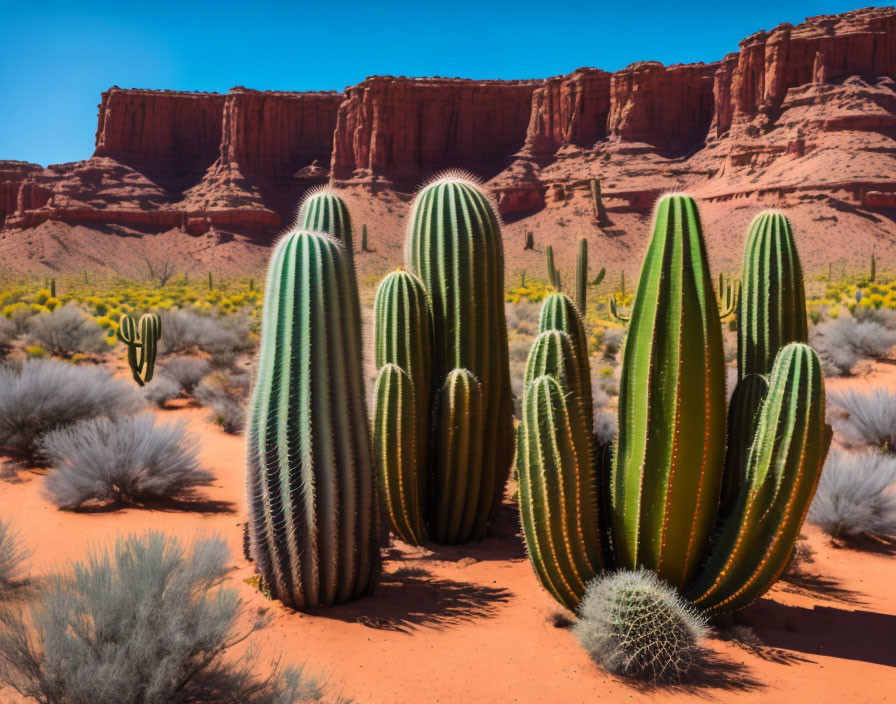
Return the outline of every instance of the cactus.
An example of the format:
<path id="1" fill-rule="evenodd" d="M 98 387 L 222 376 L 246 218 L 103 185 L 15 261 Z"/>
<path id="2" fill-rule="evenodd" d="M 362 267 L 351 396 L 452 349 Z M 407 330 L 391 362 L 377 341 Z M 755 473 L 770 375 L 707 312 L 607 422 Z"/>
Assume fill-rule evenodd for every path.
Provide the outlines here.
<path id="1" fill-rule="evenodd" d="M 579 245 L 579 249 L 577 257 L 575 291 L 576 299 L 576 303 L 582 316 L 586 314 L 587 300 L 588 272 L 588 244 L 587 239 L 581 238 Z"/>
<path id="2" fill-rule="evenodd" d="M 749 453 L 745 483 L 739 493 L 734 511 L 725 518 L 721 531 L 703 571 L 687 595 L 699 609 L 712 613 L 719 613 L 742 608 L 766 592 L 786 567 L 815 491 L 831 438 L 831 431 L 824 421 L 825 405 L 823 376 L 817 355 L 804 343 L 790 343 L 779 352 L 770 377 L 768 393 L 761 407 L 756 433 Z"/>
<path id="3" fill-rule="evenodd" d="M 808 330 L 803 277 L 789 219 L 779 211 L 766 211 L 755 217 L 750 226 L 744 257 L 738 320 L 738 367 L 741 378 L 753 373 L 765 375 L 771 371 L 777 352 L 789 342 L 807 342 Z"/>
<path id="4" fill-rule="evenodd" d="M 297 222 L 299 228 L 307 231 L 322 232 L 330 235 L 343 242 L 351 263 L 353 256 L 352 223 L 347 205 L 341 197 L 328 187 L 314 189 L 305 196 L 300 207 Z"/>
<path id="5" fill-rule="evenodd" d="M 329 235 L 297 230 L 280 239 L 273 252 L 268 270 L 257 371 L 247 418 L 247 482 L 251 552 L 264 590 L 287 605 L 299 609 L 341 603 L 371 592 L 380 572 L 378 510 L 363 381 L 358 294 L 346 246 Z"/>
<path id="6" fill-rule="evenodd" d="M 871 255 L 870 264 L 869 283 L 874 283 L 876 278 L 876 257 L 874 251 Z M 55 293 L 52 295 L 55 296 Z"/>
<path id="7" fill-rule="evenodd" d="M 254 291 L 255 287 L 255 280 L 254 278 L 250 278 L 248 284 L 249 292 Z"/>
<path id="8" fill-rule="evenodd" d="M 51 277 L 49 285 L 50 293 L 50 298 L 56 298 L 56 279 Z"/>
<path id="9" fill-rule="evenodd" d="M 623 362 L 618 409 L 619 429 L 612 476 L 612 500 L 617 566 L 631 570 L 643 565 L 680 590 L 695 577 L 714 520 L 723 467 L 725 444 L 724 364 L 720 325 L 696 203 L 690 196 L 675 194 L 662 197 L 656 207 L 654 233 L 647 253 L 633 307 Z"/>
<path id="10" fill-rule="evenodd" d="M 416 477 L 420 484 L 418 492 L 405 491 L 401 494 L 387 494 L 389 514 L 394 530 L 404 541 L 418 546 L 426 540 L 426 528 L 404 516 L 419 517 L 424 522 L 429 452 L 430 416 L 432 401 L 432 316 L 425 289 L 419 278 L 401 269 L 386 276 L 378 287 L 374 305 L 375 363 L 382 376 L 387 367 L 394 366 L 407 375 L 408 382 L 402 381 L 394 370 L 390 370 L 386 379 L 377 381 L 377 403 L 374 416 L 374 439 L 381 478 L 390 486 L 410 483 L 410 477 Z M 403 406 L 381 402 L 380 384 L 387 384 L 382 393 L 406 394 L 409 384 L 413 390 L 413 411 L 408 417 L 406 400 Z M 413 445 L 396 445 L 390 433 L 413 434 Z M 398 499 L 407 502 L 417 502 L 417 507 L 394 502 Z"/>
<path id="11" fill-rule="evenodd" d="M 595 286 L 599 286 L 605 278 L 606 272 L 606 268 L 602 267 L 598 272 L 593 280 L 592 279 L 591 285 Z"/>
<path id="12" fill-rule="evenodd" d="M 363 223 L 362 227 L 361 246 L 361 252 L 370 252 L 368 240 L 368 234 L 367 225 Z"/>
<path id="13" fill-rule="evenodd" d="M 584 324 L 573 303 L 566 294 L 556 293 L 546 297 L 543 303 L 539 321 L 539 333 L 553 330 L 565 332 L 569 336 L 579 368 L 578 377 L 581 381 L 582 387 L 581 392 L 582 396 L 587 402 L 588 414 L 591 415 L 592 397 L 590 366 L 588 360 L 588 344 Z"/>
<path id="14" fill-rule="evenodd" d="M 524 247 L 524 251 L 529 250 L 534 250 L 534 234 L 530 231 L 526 231 L 525 234 Z"/>
<path id="15" fill-rule="evenodd" d="M 519 506 L 527 548 L 535 571 L 545 588 L 563 605 L 574 611 L 585 590 L 587 583 L 603 569 L 597 497 L 597 488 L 591 441 L 590 420 L 582 417 L 564 384 L 554 376 L 537 376 L 526 385 L 520 429 L 518 435 L 517 468 L 519 479 Z M 538 336 L 541 341 L 547 335 L 564 342 L 566 354 L 571 354 L 571 346 L 565 333 L 554 331 Z M 559 362 L 569 374 L 577 367 L 573 359 Z M 526 376 L 534 363 L 531 354 Z"/>
<path id="16" fill-rule="evenodd" d="M 547 245 L 545 248 L 545 259 L 546 271 L 548 282 L 555 290 L 560 291 L 561 289 L 560 278 L 554 263 L 553 249 L 551 245 Z"/>
<path id="17" fill-rule="evenodd" d="M 207 282 L 209 292 L 213 289 L 213 277 L 212 272 L 208 271 L 208 280 Z"/>
<path id="18" fill-rule="evenodd" d="M 740 285 L 734 283 L 720 274 L 719 279 L 719 297 L 721 302 L 719 308 L 719 314 L 721 320 L 735 313 L 738 305 L 740 289 Z"/>
<path id="19" fill-rule="evenodd" d="M 397 365 L 389 363 L 382 366 L 377 377 L 375 392 L 373 443 L 379 474 L 379 481 L 388 518 L 396 535 L 411 545 L 423 545 L 427 536 L 424 518 L 426 490 L 426 464 L 420 462 L 420 447 L 425 458 L 427 435 L 421 436 L 418 429 L 422 418 L 426 426 L 428 403 L 419 409 L 416 400 L 415 385 L 406 371 Z"/>
<path id="20" fill-rule="evenodd" d="M 157 345 L 162 333 L 161 320 L 157 314 L 144 314 L 138 321 L 134 316 L 126 315 L 121 316 L 117 333 L 119 340 L 128 347 L 128 361 L 134 380 L 139 386 L 143 386 L 152 380 L 157 352 Z"/>
<path id="21" fill-rule="evenodd" d="M 625 273 L 623 270 L 620 274 L 621 283 L 620 284 L 620 288 L 622 297 L 625 298 L 626 292 Z"/>
<path id="22" fill-rule="evenodd" d="M 600 179 L 591 179 L 590 186 L 592 202 L 595 218 L 599 224 L 604 223 L 607 219 L 607 213 L 602 198 Z"/>
<path id="23" fill-rule="evenodd" d="M 610 316 L 619 322 L 625 324 L 629 322 L 632 315 L 623 313 L 619 310 L 615 295 L 609 295 L 608 302 L 609 306 L 608 308 Z"/>
<path id="24" fill-rule="evenodd" d="M 433 324 L 432 384 L 441 388 L 433 403 L 433 447 L 430 462 L 433 484 L 431 513 L 428 521 L 430 537 L 440 543 L 457 543 L 484 537 L 488 524 L 501 501 L 513 454 L 512 401 L 509 376 L 508 343 L 503 299 L 504 275 L 503 248 L 498 220 L 492 205 L 479 186 L 465 178 L 450 173 L 431 182 L 415 198 L 410 215 L 406 248 L 408 268 L 419 277 L 430 298 Z"/>

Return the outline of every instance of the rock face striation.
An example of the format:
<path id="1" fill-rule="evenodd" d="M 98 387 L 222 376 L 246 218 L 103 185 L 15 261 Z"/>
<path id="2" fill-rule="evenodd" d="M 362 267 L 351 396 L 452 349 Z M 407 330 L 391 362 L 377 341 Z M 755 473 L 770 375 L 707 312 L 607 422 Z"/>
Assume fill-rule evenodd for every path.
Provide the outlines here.
<path id="1" fill-rule="evenodd" d="M 226 94 L 110 89 L 101 96 L 95 153 L 88 161 L 44 167 L 18 162 L 0 162 L 0 232 L 11 236 L 47 221 L 86 226 L 113 225 L 152 233 L 178 229 L 196 236 L 216 229 L 244 233 L 267 243 L 290 218 L 301 194 L 310 186 L 326 183 L 400 193 L 410 192 L 436 171 L 454 167 L 471 171 L 486 181 L 504 215 L 516 218 L 590 191 L 590 180 L 599 178 L 609 212 L 646 212 L 663 189 L 684 188 L 715 203 L 738 198 L 832 198 L 853 208 L 896 208 L 896 8 L 870 8 L 838 15 L 813 17 L 798 25 L 785 24 L 742 40 L 739 50 L 715 63 L 669 66 L 641 61 L 613 74 L 589 67 L 546 80 L 485 81 L 439 78 L 372 77 L 340 93 L 261 92 L 238 87 Z"/>

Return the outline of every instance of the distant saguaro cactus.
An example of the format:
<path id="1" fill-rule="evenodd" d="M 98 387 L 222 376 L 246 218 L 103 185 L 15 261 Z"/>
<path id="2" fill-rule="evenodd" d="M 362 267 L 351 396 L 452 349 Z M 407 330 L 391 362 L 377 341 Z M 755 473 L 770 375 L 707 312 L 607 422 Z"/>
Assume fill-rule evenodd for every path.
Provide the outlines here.
<path id="1" fill-rule="evenodd" d="M 144 314 L 138 321 L 134 316 L 126 315 L 121 316 L 117 333 L 119 340 L 128 347 L 128 362 L 134 379 L 138 385 L 143 386 L 152 380 L 157 352 L 157 345 L 162 333 L 161 321 L 159 316 L 155 314 Z"/>

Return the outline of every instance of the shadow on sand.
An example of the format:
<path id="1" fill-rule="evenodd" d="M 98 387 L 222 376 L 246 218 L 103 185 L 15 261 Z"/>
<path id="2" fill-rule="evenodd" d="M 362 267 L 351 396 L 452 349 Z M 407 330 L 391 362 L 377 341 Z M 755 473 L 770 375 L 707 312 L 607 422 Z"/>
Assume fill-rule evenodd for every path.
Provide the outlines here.
<path id="1" fill-rule="evenodd" d="M 512 594 L 508 589 L 480 585 L 470 582 L 434 577 L 425 569 L 406 567 L 383 575 L 375 595 L 347 604 L 312 612 L 316 615 L 361 624 L 373 629 L 409 633 L 417 627 L 439 629 L 492 616 L 499 605 L 509 600 Z"/>

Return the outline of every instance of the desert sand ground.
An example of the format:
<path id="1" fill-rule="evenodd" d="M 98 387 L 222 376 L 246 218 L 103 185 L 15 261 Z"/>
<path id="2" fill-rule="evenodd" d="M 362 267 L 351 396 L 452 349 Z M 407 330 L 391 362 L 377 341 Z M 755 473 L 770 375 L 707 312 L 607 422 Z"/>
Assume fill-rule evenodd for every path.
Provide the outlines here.
<path id="1" fill-rule="evenodd" d="M 375 595 L 347 605 L 303 615 L 269 601 L 247 583 L 254 571 L 242 555 L 242 524 L 245 514 L 242 438 L 225 434 L 208 420 L 206 410 L 186 401 L 175 401 L 171 410 L 156 411 L 167 418 L 184 418 L 201 438 L 203 462 L 217 474 L 217 482 L 206 490 L 201 502 L 151 510 L 133 508 L 89 513 L 60 512 L 43 497 L 41 473 L 27 470 L 0 483 L 0 515 L 13 518 L 31 550 L 30 573 L 35 580 L 68 561 L 84 558 L 91 545 L 108 544 L 118 534 L 160 529 L 188 540 L 202 534 L 221 533 L 232 548 L 232 584 L 245 600 L 246 610 L 268 608 L 275 620 L 248 645 L 327 675 L 333 687 L 363 704 L 404 704 L 473 702 L 510 703 L 707 700 L 854 704 L 896 700 L 896 546 L 838 547 L 812 525 L 803 529 L 815 559 L 741 614 L 739 622 L 753 629 L 763 645 L 749 647 L 716 637 L 706 642 L 718 658 L 700 683 L 669 689 L 641 690 L 606 674 L 591 662 L 570 631 L 553 623 L 561 609 L 539 586 L 526 557 L 512 502 L 505 501 L 492 538 L 465 546 L 424 550 L 393 542 L 387 553 L 382 583 Z M 832 382 L 831 387 L 849 384 L 896 386 L 896 360 L 884 360 L 869 366 L 861 378 Z M 21 701 L 0 690 L 0 701 L 11 704 Z"/>

